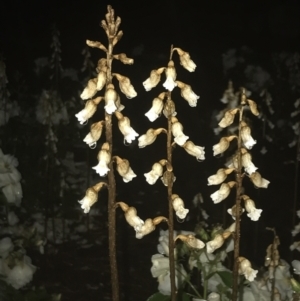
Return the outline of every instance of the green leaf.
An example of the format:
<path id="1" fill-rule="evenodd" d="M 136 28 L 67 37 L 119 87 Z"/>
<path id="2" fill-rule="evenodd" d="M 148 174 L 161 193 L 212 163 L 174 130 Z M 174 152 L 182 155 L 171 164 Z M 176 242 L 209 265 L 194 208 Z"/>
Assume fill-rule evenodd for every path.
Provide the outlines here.
<path id="1" fill-rule="evenodd" d="M 171 300 L 171 297 L 167 295 L 164 295 L 158 292 L 159 293 L 156 293 L 151 296 L 146 300 L 148 301 L 167 301 Z"/>
<path id="2" fill-rule="evenodd" d="M 218 274 L 224 283 L 227 287 L 232 288 L 233 286 L 233 277 L 232 272 L 226 271 L 217 271 L 216 273 Z"/>

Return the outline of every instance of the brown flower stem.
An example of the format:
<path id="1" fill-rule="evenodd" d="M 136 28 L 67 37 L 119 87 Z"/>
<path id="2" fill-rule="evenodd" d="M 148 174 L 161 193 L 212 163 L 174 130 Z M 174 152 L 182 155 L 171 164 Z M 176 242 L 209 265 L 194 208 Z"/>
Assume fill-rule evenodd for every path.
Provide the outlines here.
<path id="1" fill-rule="evenodd" d="M 238 258 L 239 258 L 240 242 L 240 228 L 241 206 L 242 184 L 243 175 L 242 177 L 242 156 L 241 152 L 242 144 L 241 132 L 243 115 L 243 108 L 245 104 L 243 98 L 244 94 L 242 94 L 241 108 L 239 111 L 239 130 L 237 150 L 237 154 L 238 166 L 236 172 L 236 216 L 235 225 L 234 246 L 234 257 L 233 278 L 233 282 L 232 301 L 238 301 L 238 289 L 239 275 L 238 271 L 239 267 L 239 263 Z"/>
<path id="2" fill-rule="evenodd" d="M 109 169 L 108 176 L 108 227 L 109 253 L 110 267 L 111 277 L 112 299 L 114 301 L 119 301 L 119 286 L 117 265 L 116 246 L 116 216 L 115 212 L 116 194 L 116 184 L 114 175 L 114 171 L 113 160 L 108 164 Z M 113 146 L 112 121 L 112 115 L 105 112 L 105 129 L 106 141 L 109 145 L 109 151 L 112 152 Z M 111 72 L 113 56 L 113 37 L 108 37 L 108 41 L 107 62 L 107 80 L 106 85 L 110 84 L 112 80 L 112 72 Z"/>
<path id="3" fill-rule="evenodd" d="M 169 210 L 168 222 L 169 232 L 169 259 L 170 273 L 171 295 L 171 301 L 176 301 L 177 290 L 175 280 L 175 265 L 174 250 L 175 246 L 174 241 L 174 218 L 172 200 L 173 175 L 173 171 L 167 170 L 167 183 Z M 171 120 L 172 116 L 169 115 L 168 118 L 167 144 L 167 158 L 168 164 L 172 166 L 172 124 Z M 171 101 L 171 92 L 168 92 L 168 97 L 167 101 Z"/>

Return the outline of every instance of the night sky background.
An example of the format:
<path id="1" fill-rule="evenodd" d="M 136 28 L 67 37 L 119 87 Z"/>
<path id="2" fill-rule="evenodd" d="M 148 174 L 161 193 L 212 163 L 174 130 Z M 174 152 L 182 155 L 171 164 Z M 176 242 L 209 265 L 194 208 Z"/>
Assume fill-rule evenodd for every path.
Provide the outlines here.
<path id="1" fill-rule="evenodd" d="M 160 84 L 150 92 L 145 92 L 142 83 L 149 75 L 151 70 L 167 65 L 171 44 L 189 52 L 197 67 L 195 73 L 190 73 L 179 66 L 179 61 L 175 54 L 175 65 L 177 62 L 178 79 L 191 85 L 196 94 L 201 95 L 196 108 L 190 108 L 186 102 L 181 100 L 179 91 L 173 91 L 179 120 L 184 125 L 184 131 L 196 145 L 206 146 L 206 161 L 199 163 L 180 148 L 174 150 L 174 171 L 177 179 L 174 185 L 174 192 L 185 197 L 187 207 L 191 208 L 193 196 L 200 191 L 205 199 L 204 206 L 211 218 L 212 224 L 222 222 L 225 207 L 229 208 L 232 200 L 218 205 L 213 205 L 209 195 L 215 191 L 216 187 L 207 187 L 207 177 L 213 174 L 221 165 L 223 159 L 213 158 L 211 148 L 220 139 L 213 134 L 213 113 L 224 108 L 220 100 L 229 78 L 223 73 L 222 54 L 231 48 L 246 46 L 252 49 L 255 62 L 272 71 L 270 61 L 271 53 L 285 51 L 300 52 L 300 1 L 199 1 L 186 0 L 177 2 L 172 0 L 150 1 L 135 1 L 129 0 L 109 1 L 18 1 L 0 1 L 0 52 L 4 58 L 9 82 L 8 89 L 13 87 L 17 72 L 25 78 L 28 86 L 35 86 L 33 72 L 35 59 L 50 56 L 51 28 L 55 24 L 60 33 L 60 39 L 62 50 L 62 64 L 64 68 L 81 69 L 83 60 L 81 53 L 87 39 L 100 41 L 105 44 L 107 38 L 99 24 L 106 12 L 107 4 L 111 4 L 117 16 L 121 16 L 124 35 L 116 48 L 116 52 L 124 52 L 135 60 L 134 66 L 122 66 L 114 61 L 115 71 L 128 76 L 138 93 L 137 97 L 131 100 L 123 99 L 125 107 L 124 114 L 130 118 L 134 129 L 141 135 L 150 127 L 165 126 L 164 119 L 151 124 L 143 114 L 150 109 L 152 99 L 164 90 Z M 259 151 L 265 144 L 262 135 L 262 122 L 257 120 L 252 134 L 257 141 L 252 152 L 254 162 L 263 176 L 271 182 L 267 190 L 250 189 L 249 194 L 263 212 L 261 219 L 255 223 L 244 217 L 242 229 L 242 253 L 249 256 L 259 265 L 263 264 L 264 252 L 267 245 L 271 243 L 272 235 L 263 229 L 267 227 L 275 227 L 282 242 L 281 248 L 282 256 L 291 259 L 289 250 L 295 174 L 295 164 L 290 162 L 295 159 L 295 150 L 282 146 L 279 138 L 275 144 L 268 143 L 268 154 L 264 156 Z M 120 141 L 115 144 L 115 150 L 130 160 L 132 166 L 138 176 L 134 181 L 125 185 L 119 183 L 118 197 L 135 206 L 144 218 L 166 212 L 165 189 L 160 183 L 153 187 L 145 183 L 142 174 L 150 169 L 152 164 L 164 156 L 165 137 L 158 137 L 156 144 L 139 150 L 135 141 L 130 147 L 125 147 Z M 146 242 L 153 244 L 149 254 L 155 254 L 157 232 L 145 238 L 140 247 L 144 252 Z M 196 220 L 192 213 L 190 219 L 186 224 L 178 225 L 182 228 L 192 230 Z M 279 108 L 286 108 L 282 103 L 294 100 L 286 99 L 279 93 L 275 101 Z M 95 63 L 104 54 L 91 48 L 92 59 Z M 133 232 L 122 226 L 123 236 L 134 236 Z M 150 256 L 144 270 L 149 274 L 150 260 Z M 237 78 L 236 88 L 244 83 Z M 96 150 L 90 154 L 96 158 Z M 82 102 L 78 93 L 78 103 Z M 231 222 L 228 215 L 227 224 Z M 300 205 L 298 196 L 298 210 Z"/>

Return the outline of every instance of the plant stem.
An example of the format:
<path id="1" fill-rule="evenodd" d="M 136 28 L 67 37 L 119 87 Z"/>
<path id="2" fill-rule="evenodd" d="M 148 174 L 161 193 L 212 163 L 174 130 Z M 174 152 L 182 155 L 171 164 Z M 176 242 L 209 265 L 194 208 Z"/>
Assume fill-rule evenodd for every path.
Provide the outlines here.
<path id="1" fill-rule="evenodd" d="M 114 175 L 113 160 L 108 164 L 109 169 L 108 176 L 108 229 L 109 251 L 110 267 L 111 275 L 112 301 L 119 301 L 119 288 L 118 275 L 116 253 L 116 217 L 115 213 L 116 193 L 116 184 Z M 109 150 L 112 154 L 113 145 L 112 122 L 112 115 L 105 112 L 105 127 L 106 141 L 109 145 Z M 113 49 L 112 38 L 109 38 L 108 41 L 109 42 L 107 56 L 107 80 L 106 85 L 111 84 L 112 77 L 112 73 L 111 69 L 113 56 L 112 57 Z"/>
<path id="2" fill-rule="evenodd" d="M 169 213 L 168 217 L 169 237 L 169 260 L 170 272 L 171 294 L 171 301 L 176 301 L 177 290 L 175 280 L 175 264 L 174 251 L 175 247 L 174 240 L 174 220 L 172 200 L 173 175 L 173 171 L 167 170 L 168 187 L 167 185 L 168 195 Z M 172 166 L 172 126 L 171 117 L 173 116 L 168 116 L 168 120 L 167 141 L 167 157 L 168 165 Z M 171 100 L 171 92 L 168 92 L 167 102 Z"/>
<path id="3" fill-rule="evenodd" d="M 241 131 L 243 115 L 243 106 L 245 105 L 243 97 L 246 97 L 243 90 L 242 95 L 241 105 L 239 113 L 239 131 L 238 136 L 237 155 L 238 167 L 236 171 L 236 217 L 235 226 L 236 226 L 234 238 L 234 257 L 233 280 L 233 284 L 232 301 L 237 301 L 238 297 L 238 285 L 239 275 L 238 271 L 239 267 L 239 263 L 238 258 L 239 258 L 240 240 L 240 227 L 241 205 L 242 183 L 243 176 L 242 175 L 242 157 L 241 150 L 242 146 Z"/>

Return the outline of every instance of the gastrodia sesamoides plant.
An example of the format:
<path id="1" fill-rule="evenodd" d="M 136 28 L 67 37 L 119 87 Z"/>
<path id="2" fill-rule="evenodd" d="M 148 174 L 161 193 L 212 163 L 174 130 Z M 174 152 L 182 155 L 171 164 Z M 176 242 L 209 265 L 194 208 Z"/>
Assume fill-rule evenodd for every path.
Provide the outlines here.
<path id="1" fill-rule="evenodd" d="M 237 287 L 238 275 L 243 274 L 249 282 L 254 280 L 256 273 L 251 267 L 250 263 L 243 257 L 239 257 L 240 227 L 240 219 L 243 212 L 246 212 L 248 217 L 253 221 L 257 221 L 261 214 L 262 210 L 256 208 L 254 200 L 249 196 L 244 193 L 243 182 L 243 178 L 248 178 L 256 188 L 268 188 L 269 181 L 263 178 L 252 161 L 252 157 L 250 151 L 256 143 L 251 134 L 251 129 L 249 125 L 245 120 L 244 114 L 246 110 L 251 112 L 255 116 L 259 115 L 256 103 L 252 100 L 248 99 L 246 90 L 242 88 L 239 94 L 239 103 L 236 107 L 232 107 L 225 111 L 223 116 L 219 122 L 220 128 L 226 128 L 233 125 L 237 119 L 237 131 L 230 133 L 226 137 L 221 137 L 218 143 L 213 146 L 213 156 L 224 154 L 231 147 L 236 149 L 233 155 L 224 168 L 220 168 L 216 173 L 208 178 L 208 185 L 218 185 L 219 189 L 211 194 L 211 198 L 215 204 L 222 202 L 228 197 L 234 188 L 236 191 L 236 199 L 235 204 L 232 208 L 228 209 L 228 213 L 231 214 L 236 223 L 234 239 L 234 273 L 233 300 L 237 300 Z M 235 178 L 229 180 L 232 176 L 230 175 L 235 175 Z M 236 94 L 231 92 L 232 98 Z"/>
<path id="2" fill-rule="evenodd" d="M 113 146 L 112 124 L 114 118 L 120 130 L 124 137 L 124 143 L 129 144 L 139 136 L 131 126 L 130 119 L 120 112 L 125 108 L 121 101 L 124 94 L 127 99 L 136 98 L 137 94 L 129 78 L 119 73 L 112 71 L 112 64 L 113 60 L 119 61 L 125 65 L 129 65 L 133 64 L 133 59 L 127 57 L 126 53 L 114 53 L 114 48 L 123 35 L 123 31 L 118 29 L 121 23 L 121 17 L 115 17 L 115 13 L 111 6 L 108 6 L 105 18 L 100 24 L 106 34 L 108 41 L 107 46 L 98 41 L 86 40 L 88 47 L 97 48 L 104 52 L 105 57 L 99 59 L 96 68 L 97 76 L 88 80 L 87 84 L 80 96 L 85 102 L 85 106 L 76 116 L 80 124 L 85 124 L 90 123 L 90 129 L 83 140 L 87 144 L 92 148 L 96 148 L 99 141 L 105 132 L 105 140 L 99 148 L 97 156 L 98 164 L 92 168 L 102 177 L 107 176 L 107 180 L 98 183 L 87 189 L 85 197 L 79 201 L 84 212 L 88 213 L 92 205 L 96 203 L 98 199 L 98 194 L 102 187 L 107 187 L 108 191 L 108 215 L 109 245 L 109 252 L 111 272 L 112 294 L 112 300 L 116 301 L 119 300 L 119 290 L 116 257 L 116 219 L 115 215 L 116 203 L 116 186 L 114 174 L 114 167 L 125 183 L 131 181 L 136 175 L 132 169 L 128 160 L 124 158 L 112 154 Z M 93 117 L 98 110 L 103 111 L 104 115 L 102 120 L 96 120 Z"/>
<path id="3" fill-rule="evenodd" d="M 183 148 L 189 155 L 193 156 L 199 161 L 203 161 L 205 157 L 204 147 L 198 146 L 189 139 L 179 118 L 176 111 L 175 103 L 172 99 L 172 92 L 174 88 L 179 88 L 183 99 L 192 107 L 196 107 L 199 96 L 193 91 L 191 86 L 177 79 L 177 74 L 173 57 L 174 53 L 178 53 L 180 63 L 184 68 L 191 72 L 195 70 L 196 66 L 190 57 L 189 53 L 181 49 L 172 46 L 169 61 L 166 66 L 151 71 L 149 77 L 143 83 L 145 90 L 149 91 L 154 88 L 161 82 L 166 91 L 160 92 L 152 101 L 152 105 L 145 114 L 149 121 L 153 122 L 160 117 L 167 119 L 167 123 L 166 128 L 159 128 L 151 127 L 143 134 L 138 139 L 140 148 L 149 147 L 154 143 L 159 135 L 165 134 L 167 140 L 166 157 L 152 163 L 152 169 L 144 174 L 147 182 L 151 185 L 155 185 L 159 177 L 167 188 L 169 209 L 168 218 L 164 220 L 168 222 L 169 232 L 169 249 L 174 250 L 174 239 L 173 235 L 174 229 L 173 221 L 174 217 L 174 211 L 178 220 L 184 220 L 189 211 L 185 206 L 184 201 L 181 196 L 173 192 L 173 184 L 176 179 L 173 171 L 172 160 L 172 153 L 176 146 Z M 176 296 L 175 273 L 174 252 L 169 253 L 171 293 L 171 300 L 175 300 Z M 190 237 L 189 242 L 196 246 L 200 245 Z M 141 230 L 134 225 L 138 237 Z M 155 226 L 149 229 L 154 230 Z"/>

